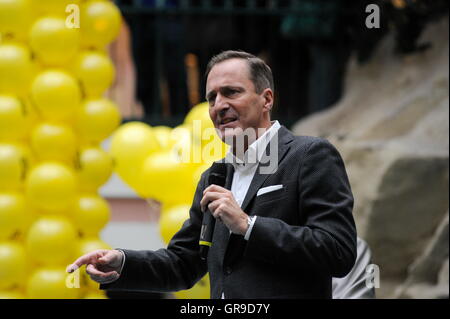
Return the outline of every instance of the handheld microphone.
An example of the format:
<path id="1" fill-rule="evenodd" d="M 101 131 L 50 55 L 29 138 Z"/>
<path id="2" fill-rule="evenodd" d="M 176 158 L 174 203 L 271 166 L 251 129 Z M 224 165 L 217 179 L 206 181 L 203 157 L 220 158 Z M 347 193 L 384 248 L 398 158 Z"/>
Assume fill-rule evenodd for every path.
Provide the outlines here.
<path id="1" fill-rule="evenodd" d="M 199 243 L 200 247 L 200 255 L 202 260 L 206 260 L 208 253 L 209 249 L 212 245 L 212 241 L 213 233 L 215 225 L 215 219 L 211 213 L 208 208 L 203 215 L 202 225 L 201 227 Z M 223 187 L 225 186 L 226 178 L 226 163 L 218 163 L 214 162 L 211 168 L 210 173 L 208 180 L 208 185 L 217 185 Z"/>

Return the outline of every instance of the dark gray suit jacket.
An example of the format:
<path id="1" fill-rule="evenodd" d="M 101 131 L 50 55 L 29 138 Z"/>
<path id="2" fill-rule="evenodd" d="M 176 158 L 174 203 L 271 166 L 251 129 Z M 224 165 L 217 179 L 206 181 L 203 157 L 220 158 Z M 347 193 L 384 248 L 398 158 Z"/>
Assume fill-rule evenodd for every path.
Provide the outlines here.
<path id="1" fill-rule="evenodd" d="M 314 137 L 296 136 L 282 126 L 274 137 L 278 142 L 278 167 L 272 174 L 263 174 L 257 169 L 241 208 L 248 214 L 258 216 L 248 241 L 239 235 L 231 234 L 224 224 L 217 221 L 207 263 L 200 259 L 198 242 L 202 218 L 202 214 L 199 204 L 203 191 L 207 186 L 209 170 L 204 172 L 198 185 L 190 211 L 190 217 L 172 239 L 167 248 L 154 251 L 140 251 L 124 250 L 126 261 L 120 278 L 112 284 L 101 285 L 101 289 L 125 289 L 166 292 L 190 288 L 209 271 L 212 298 L 221 298 L 222 291 L 226 298 L 331 298 L 331 287 L 332 277 L 343 277 L 351 270 L 356 258 L 356 229 L 352 214 L 353 199 L 344 164 L 337 150 L 326 140 Z M 263 187 L 282 184 L 282 189 L 256 196 L 257 191 Z M 227 188 L 231 187 L 233 172 L 232 165 L 228 163 Z"/>

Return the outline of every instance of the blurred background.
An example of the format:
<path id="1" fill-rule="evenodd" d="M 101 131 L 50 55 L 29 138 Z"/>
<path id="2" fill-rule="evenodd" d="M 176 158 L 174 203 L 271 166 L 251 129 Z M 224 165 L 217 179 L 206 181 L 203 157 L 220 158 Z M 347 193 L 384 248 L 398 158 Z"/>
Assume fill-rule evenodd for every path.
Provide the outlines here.
<path id="1" fill-rule="evenodd" d="M 215 137 L 203 137 L 203 129 L 212 127 L 204 100 L 205 81 L 203 77 L 207 62 L 213 55 L 229 49 L 245 50 L 262 58 L 271 66 L 275 81 L 275 106 L 271 117 L 298 134 L 326 137 L 337 147 L 345 161 L 355 199 L 354 215 L 359 236 L 367 241 L 372 252 L 373 263 L 380 267 L 380 285 L 376 289 L 377 298 L 448 298 L 448 159 L 449 149 L 448 0 L 158 0 L 75 1 L 57 0 L 0 0 L 0 297 L 39 298 L 209 298 L 209 285 L 207 276 L 190 290 L 173 294 L 143 293 L 102 293 L 84 276 L 81 291 L 68 293 L 61 271 L 78 253 L 104 247 L 139 249 L 163 248 L 187 216 L 195 186 L 202 172 L 227 150 Z M 76 4 L 80 10 L 80 28 L 67 29 L 67 21 L 77 24 L 76 11 L 66 11 L 68 4 Z M 217 146 L 217 153 L 204 157 L 208 141 Z M 68 241 L 77 243 L 63 256 L 60 251 Z M 195 149 L 202 153 L 201 161 L 194 160 Z M 194 120 L 203 125 L 196 131 Z M 366 10 L 375 3 L 377 10 Z"/>

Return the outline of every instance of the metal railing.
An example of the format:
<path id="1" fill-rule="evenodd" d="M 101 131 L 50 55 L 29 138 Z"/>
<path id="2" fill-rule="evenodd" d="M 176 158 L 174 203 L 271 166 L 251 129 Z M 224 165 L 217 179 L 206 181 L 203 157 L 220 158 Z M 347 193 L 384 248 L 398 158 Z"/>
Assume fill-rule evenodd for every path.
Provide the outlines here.
<path id="1" fill-rule="evenodd" d="M 117 5 L 119 6 L 124 14 L 195 14 L 236 15 L 271 15 L 273 16 L 291 14 L 293 13 L 302 15 L 317 14 L 326 15 L 328 11 L 336 10 L 334 6 L 335 1 L 327 1 L 315 0 L 320 2 L 320 8 L 315 5 L 310 5 L 312 1 L 292 0 L 194 0 L 179 0 L 175 2 L 168 0 L 155 0 L 150 4 L 144 0 L 116 0 Z M 352 14 L 356 11 L 350 8 L 346 8 L 343 13 L 348 14 Z M 353 0 L 356 2 L 360 0 Z"/>
<path id="2" fill-rule="evenodd" d="M 228 17 L 246 19 L 258 18 L 281 19 L 286 16 L 294 14 L 299 17 L 315 16 L 326 20 L 329 13 L 335 12 L 336 8 L 335 4 L 341 0 L 334 1 L 314 0 L 245 0 L 168 0 L 115 0 L 116 3 L 125 17 L 131 18 L 139 16 L 150 16 L 155 22 L 167 17 L 174 17 L 181 20 L 198 16 L 203 18 Z M 161 89 L 155 86 L 150 89 L 154 91 L 155 99 L 152 104 L 152 110 L 146 119 L 152 124 L 165 124 L 173 126 L 181 122 L 183 114 L 171 114 L 170 119 L 161 116 L 163 107 L 161 99 L 157 97 L 156 91 Z M 158 83 L 163 72 L 162 63 L 164 56 L 161 43 L 162 35 L 157 31 L 152 39 L 154 47 L 153 83 Z M 279 30 L 272 30 L 267 37 L 267 47 L 272 47 L 277 45 Z M 278 118 L 289 125 L 308 112 L 306 111 L 297 116 L 285 114 L 280 114 Z M 355 12 L 354 7 L 348 7 L 339 14 L 351 15 Z M 299 47 L 294 44 L 290 56 L 302 56 L 295 52 Z M 288 108 L 302 107 L 298 105 L 284 105 Z M 320 7 L 310 4 L 314 2 L 320 2 Z M 298 65 L 299 61 L 293 61 L 292 65 Z M 292 79 L 295 83 L 298 79 Z"/>

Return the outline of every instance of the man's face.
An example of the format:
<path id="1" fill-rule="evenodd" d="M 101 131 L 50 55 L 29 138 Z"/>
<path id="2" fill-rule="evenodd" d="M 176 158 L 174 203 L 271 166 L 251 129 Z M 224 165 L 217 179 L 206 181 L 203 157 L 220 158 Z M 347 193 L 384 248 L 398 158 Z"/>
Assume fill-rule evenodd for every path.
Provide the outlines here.
<path id="1" fill-rule="evenodd" d="M 257 94 L 253 83 L 250 79 L 250 74 L 247 61 L 240 59 L 230 59 L 216 64 L 211 70 L 208 76 L 206 86 L 206 97 L 209 103 L 209 112 L 215 128 L 219 130 L 220 136 L 223 141 L 228 136 L 237 134 L 229 129 L 241 129 L 244 131 L 249 128 L 258 129 L 270 126 L 270 118 L 268 117 L 271 105 L 267 105 L 266 91 L 271 89 L 264 90 L 261 94 Z"/>

